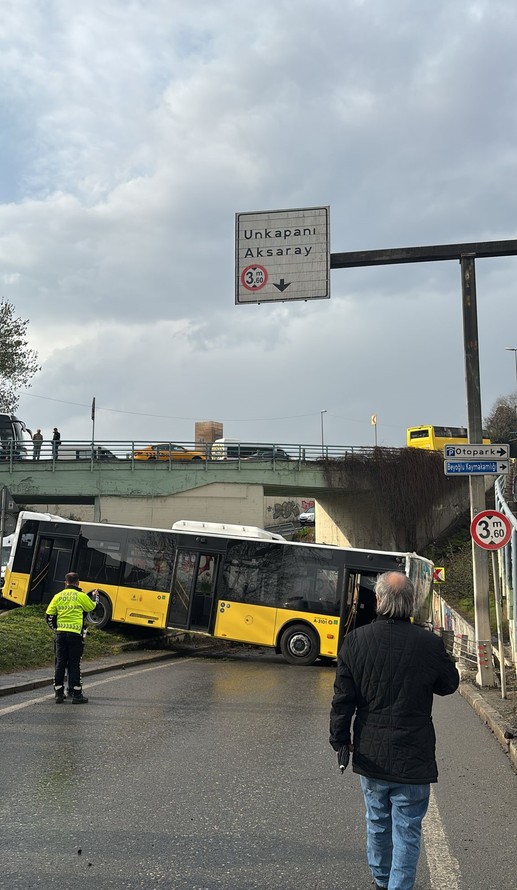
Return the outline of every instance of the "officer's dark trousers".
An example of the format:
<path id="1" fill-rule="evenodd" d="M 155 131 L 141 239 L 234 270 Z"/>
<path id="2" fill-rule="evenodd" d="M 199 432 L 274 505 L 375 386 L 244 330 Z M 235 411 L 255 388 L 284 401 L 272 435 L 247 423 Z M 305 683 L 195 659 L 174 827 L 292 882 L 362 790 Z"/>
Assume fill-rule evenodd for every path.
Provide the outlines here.
<path id="1" fill-rule="evenodd" d="M 68 669 L 68 684 L 69 688 L 79 690 L 81 689 L 81 685 L 80 662 L 83 650 L 83 640 L 81 634 L 64 631 L 57 631 L 55 635 L 55 654 L 56 658 L 55 667 L 55 687 L 56 689 L 64 686 L 64 678 L 66 669 Z"/>

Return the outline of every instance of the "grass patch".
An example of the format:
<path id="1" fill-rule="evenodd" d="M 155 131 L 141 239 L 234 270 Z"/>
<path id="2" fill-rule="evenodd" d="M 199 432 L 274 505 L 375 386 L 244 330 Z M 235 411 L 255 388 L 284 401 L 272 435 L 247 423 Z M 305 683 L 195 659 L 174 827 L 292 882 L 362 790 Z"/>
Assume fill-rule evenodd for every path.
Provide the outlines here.
<path id="1" fill-rule="evenodd" d="M 54 663 L 54 634 L 45 622 L 45 605 L 37 605 L 13 609 L 0 616 L 0 673 L 5 673 L 32 668 L 45 667 Z M 144 628 L 114 625 L 103 630 L 89 629 L 86 639 L 84 660 L 117 654 L 122 651 L 125 644 L 132 641 L 158 637 L 159 632 Z"/>

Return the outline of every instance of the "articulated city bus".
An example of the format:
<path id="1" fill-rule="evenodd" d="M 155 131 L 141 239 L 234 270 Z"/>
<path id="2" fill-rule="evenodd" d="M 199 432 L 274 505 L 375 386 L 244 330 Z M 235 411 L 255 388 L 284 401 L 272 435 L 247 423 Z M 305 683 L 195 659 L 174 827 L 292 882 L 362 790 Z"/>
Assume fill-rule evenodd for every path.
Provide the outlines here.
<path id="1" fill-rule="evenodd" d="M 272 647 L 293 664 L 306 665 L 336 657 L 341 638 L 348 630 L 371 621 L 376 613 L 373 586 L 378 574 L 391 569 L 407 573 L 414 581 L 417 595 L 414 620 L 425 624 L 429 615 L 434 564 L 414 554 L 288 542 L 278 534 L 251 527 L 189 521 L 178 522 L 169 530 L 70 521 L 65 523 L 32 518 L 20 514 L 6 574 L 2 597 L 21 606 L 48 602 L 63 585 L 66 572 L 77 571 L 84 591 L 99 590 L 97 608 L 86 617 L 94 627 L 103 628 L 110 620 L 155 628 L 183 629 L 227 640 Z"/>

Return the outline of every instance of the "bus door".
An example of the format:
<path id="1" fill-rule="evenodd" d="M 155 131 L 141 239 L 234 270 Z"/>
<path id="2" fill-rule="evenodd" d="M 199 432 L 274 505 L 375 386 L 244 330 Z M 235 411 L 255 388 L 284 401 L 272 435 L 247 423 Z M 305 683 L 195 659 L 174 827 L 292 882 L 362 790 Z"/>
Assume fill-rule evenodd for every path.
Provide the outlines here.
<path id="1" fill-rule="evenodd" d="M 219 557 L 218 554 L 179 549 L 176 558 L 167 623 L 168 627 L 182 628 L 210 632 L 212 610 L 215 596 L 215 584 Z"/>
<path id="2" fill-rule="evenodd" d="M 56 593 L 65 587 L 64 577 L 70 570 L 74 546 L 76 538 L 66 537 L 47 537 L 42 534 L 37 543 L 30 580 L 27 604 L 48 603 Z"/>
<path id="3" fill-rule="evenodd" d="M 370 575 L 362 573 L 355 576 L 355 585 L 354 598 L 355 610 L 354 629 L 372 622 L 376 616 L 376 598 L 374 590 L 377 575 Z"/>

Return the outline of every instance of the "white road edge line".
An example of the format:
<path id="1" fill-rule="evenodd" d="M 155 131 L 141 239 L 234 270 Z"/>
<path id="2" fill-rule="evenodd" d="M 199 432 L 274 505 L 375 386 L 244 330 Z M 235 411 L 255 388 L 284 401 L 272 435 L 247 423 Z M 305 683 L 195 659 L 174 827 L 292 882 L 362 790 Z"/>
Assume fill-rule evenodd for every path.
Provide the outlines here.
<path id="1" fill-rule="evenodd" d="M 430 881 L 432 890 L 461 890 L 461 874 L 458 860 L 453 856 L 450 850 L 447 837 L 439 812 L 434 792 L 432 788 L 431 791 L 428 812 L 423 822 L 423 831 L 424 847 L 430 874 Z"/>
<path id="2" fill-rule="evenodd" d="M 88 689 L 133 676 L 133 675 L 161 669 L 172 666 L 178 666 L 195 659 L 189 658 L 179 660 L 167 661 L 151 667 L 142 667 L 130 671 L 114 668 L 113 673 L 110 677 L 92 682 L 88 679 L 87 684 Z M 46 694 L 6 708 L 0 708 L 0 717 L 28 707 L 54 697 L 53 691 L 51 694 Z"/>

